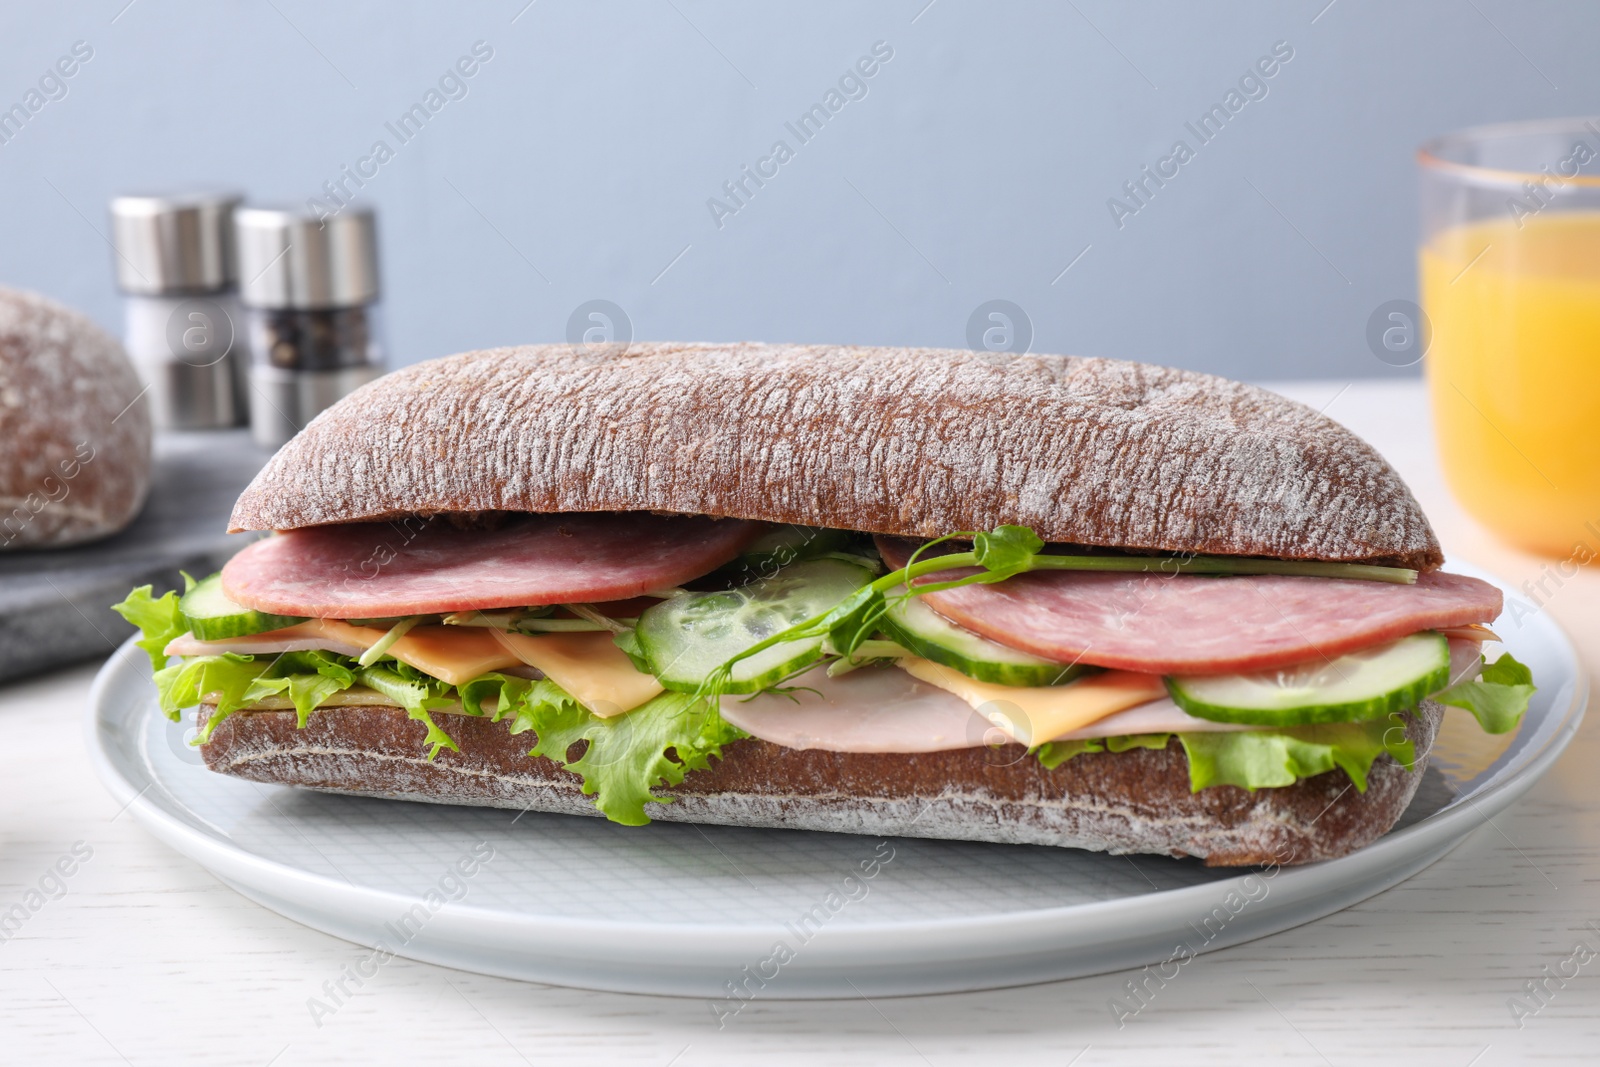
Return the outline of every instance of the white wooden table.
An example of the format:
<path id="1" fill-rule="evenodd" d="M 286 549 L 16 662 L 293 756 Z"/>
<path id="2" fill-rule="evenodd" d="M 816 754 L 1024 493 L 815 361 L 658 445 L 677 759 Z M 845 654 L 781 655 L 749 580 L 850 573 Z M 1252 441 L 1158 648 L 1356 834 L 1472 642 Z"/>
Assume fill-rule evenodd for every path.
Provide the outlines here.
<path id="1" fill-rule="evenodd" d="M 756 1001 L 720 1032 L 702 1001 L 588 992 L 483 977 L 396 959 L 319 1028 L 306 1002 L 359 955 L 354 946 L 295 924 L 241 897 L 143 832 L 106 794 L 91 774 L 82 736 L 91 666 L 0 689 L 0 912 L 41 883 L 58 893 L 0 945 L 0 1063 L 277 1065 L 392 1062 L 500 1064 L 800 1064 L 1219 1064 L 1268 1060 L 1314 1064 L 1397 1063 L 1484 1067 L 1531 1062 L 1600 1062 L 1600 955 L 1560 986 L 1551 981 L 1537 1014 L 1516 1021 L 1507 1003 L 1531 981 L 1559 971 L 1580 939 L 1600 953 L 1600 718 L 1592 716 L 1560 764 L 1519 803 L 1425 873 L 1357 907 L 1286 933 L 1201 957 L 1120 1030 L 1106 1004 L 1130 975 L 1106 975 L 1006 991 L 934 997 L 802 1003 Z M 1285 387 L 1367 437 L 1400 468 L 1434 521 L 1449 554 L 1519 582 L 1539 579 L 1546 562 L 1499 546 L 1467 520 L 1446 494 L 1434 459 L 1420 385 L 1334 382 Z M 1600 662 L 1600 570 L 1547 584 L 1547 608 L 1573 635 L 1591 668 Z M 71 876 L 46 878 L 64 856 Z"/>

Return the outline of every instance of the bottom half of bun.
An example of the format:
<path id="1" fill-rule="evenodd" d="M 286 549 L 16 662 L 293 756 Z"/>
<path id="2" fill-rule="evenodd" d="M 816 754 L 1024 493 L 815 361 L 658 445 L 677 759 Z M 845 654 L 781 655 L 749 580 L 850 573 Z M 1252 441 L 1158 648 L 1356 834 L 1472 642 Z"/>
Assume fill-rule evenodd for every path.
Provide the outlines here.
<path id="1" fill-rule="evenodd" d="M 1416 792 L 1443 715 L 1441 706 L 1426 700 L 1406 727 L 1419 758 L 1410 772 L 1384 754 L 1372 765 L 1364 793 L 1340 770 L 1253 792 L 1229 785 L 1190 792 L 1187 756 L 1175 737 L 1165 748 L 1081 754 L 1048 771 L 1019 745 L 910 754 L 788 749 L 756 738 L 725 745 L 723 758 L 667 790 L 677 800 L 647 805 L 651 818 L 669 821 L 1070 847 L 1110 852 L 1195 856 L 1214 866 L 1303 863 L 1343 856 L 1374 841 L 1398 821 Z M 201 751 L 210 770 L 265 783 L 284 784 L 343 794 L 598 816 L 579 779 L 548 758 L 528 756 L 534 735 L 511 735 L 503 722 L 452 715 L 449 732 L 460 748 L 426 759 L 423 725 L 393 706 L 351 706 L 319 710 L 299 729 L 293 711 L 238 712 L 223 721 Z M 214 709 L 201 707 L 202 724 Z"/>

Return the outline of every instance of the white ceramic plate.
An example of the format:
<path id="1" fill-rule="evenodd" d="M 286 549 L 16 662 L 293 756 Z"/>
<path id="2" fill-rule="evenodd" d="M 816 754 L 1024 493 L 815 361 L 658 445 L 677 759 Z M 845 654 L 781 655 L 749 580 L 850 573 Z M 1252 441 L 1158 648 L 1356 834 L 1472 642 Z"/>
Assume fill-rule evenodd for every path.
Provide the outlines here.
<path id="1" fill-rule="evenodd" d="M 1559 626 L 1506 591 L 1508 609 L 1497 628 L 1510 651 L 1533 668 L 1539 691 L 1520 731 L 1510 739 L 1487 739 L 1464 712 L 1451 710 L 1418 796 L 1397 829 L 1369 847 L 1339 860 L 1273 871 L 1208 870 L 1196 862 L 1150 856 L 1120 857 L 1062 849 L 658 823 L 631 829 L 588 818 L 345 797 L 252 783 L 207 772 L 184 742 L 184 729 L 159 715 L 145 655 L 129 643 L 102 668 L 92 694 L 87 738 L 101 779 L 147 829 L 255 901 L 312 927 L 381 951 L 362 956 L 356 971 L 374 973 L 390 953 L 473 971 L 571 986 L 713 998 L 713 1011 L 736 1010 L 731 994 L 802 998 L 974 990 L 1078 976 L 1169 960 L 1180 945 L 1196 953 L 1258 938 L 1323 916 L 1389 888 L 1430 864 L 1522 794 L 1554 762 L 1575 732 L 1587 701 L 1587 679 Z"/>

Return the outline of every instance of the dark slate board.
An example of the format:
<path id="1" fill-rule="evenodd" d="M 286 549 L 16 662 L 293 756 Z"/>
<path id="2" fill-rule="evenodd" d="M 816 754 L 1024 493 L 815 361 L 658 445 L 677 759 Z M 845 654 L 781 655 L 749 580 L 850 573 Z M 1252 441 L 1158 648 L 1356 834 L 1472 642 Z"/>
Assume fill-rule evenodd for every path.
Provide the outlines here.
<path id="1" fill-rule="evenodd" d="M 0 682 L 108 654 L 135 630 L 108 608 L 135 586 L 153 584 L 157 593 L 181 586 L 180 570 L 201 577 L 213 571 L 258 534 L 226 535 L 227 520 L 235 499 L 271 453 L 254 445 L 246 430 L 162 434 L 158 435 L 150 499 L 131 527 L 107 540 L 68 549 L 0 553 Z"/>

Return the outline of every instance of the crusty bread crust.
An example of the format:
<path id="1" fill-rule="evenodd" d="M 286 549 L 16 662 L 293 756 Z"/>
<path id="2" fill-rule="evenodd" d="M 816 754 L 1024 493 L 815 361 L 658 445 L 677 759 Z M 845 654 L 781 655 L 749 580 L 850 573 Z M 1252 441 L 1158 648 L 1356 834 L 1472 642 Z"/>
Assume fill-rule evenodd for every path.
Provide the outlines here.
<path id="1" fill-rule="evenodd" d="M 1036 355 L 1000 358 L 970 351 L 743 344 L 637 344 L 588 350 L 572 345 L 528 346 L 467 353 L 401 369 L 359 390 L 321 415 L 279 452 L 241 496 L 232 515 L 232 529 L 279 529 L 445 512 L 646 510 L 727 516 L 910 536 L 933 536 L 1015 522 L 1051 541 L 1144 550 L 1390 563 L 1432 570 L 1444 559 L 1432 529 L 1401 478 L 1369 445 L 1315 410 L 1257 387 L 1189 371 L 1112 360 Z"/>
<path id="2" fill-rule="evenodd" d="M 1421 758 L 1409 773 L 1385 754 L 1372 766 L 1365 794 L 1355 791 L 1343 771 L 1328 772 L 1287 787 L 1251 792 L 1227 785 L 1190 793 L 1185 753 L 1175 739 L 1164 749 L 1080 755 L 1049 771 L 1017 745 L 916 754 L 858 754 L 788 749 L 753 738 L 732 743 L 710 770 L 693 772 L 672 793 L 678 801 L 647 805 L 652 818 L 671 821 L 1075 847 L 1117 853 L 1194 855 L 1215 866 L 1310 862 L 1349 854 L 1387 832 L 1403 814 L 1421 779 L 1444 709 L 1428 700 L 1406 728 Z M 301 730 L 290 711 L 241 712 L 225 720 L 201 751 L 209 769 L 248 779 L 355 795 L 597 816 L 578 779 L 547 758 L 526 755 L 534 740 L 482 718 L 451 716 L 447 728 L 461 749 L 425 760 L 424 727 L 396 707 L 358 706 L 316 711 Z M 203 724 L 213 709 L 202 706 L 198 718 Z"/>

